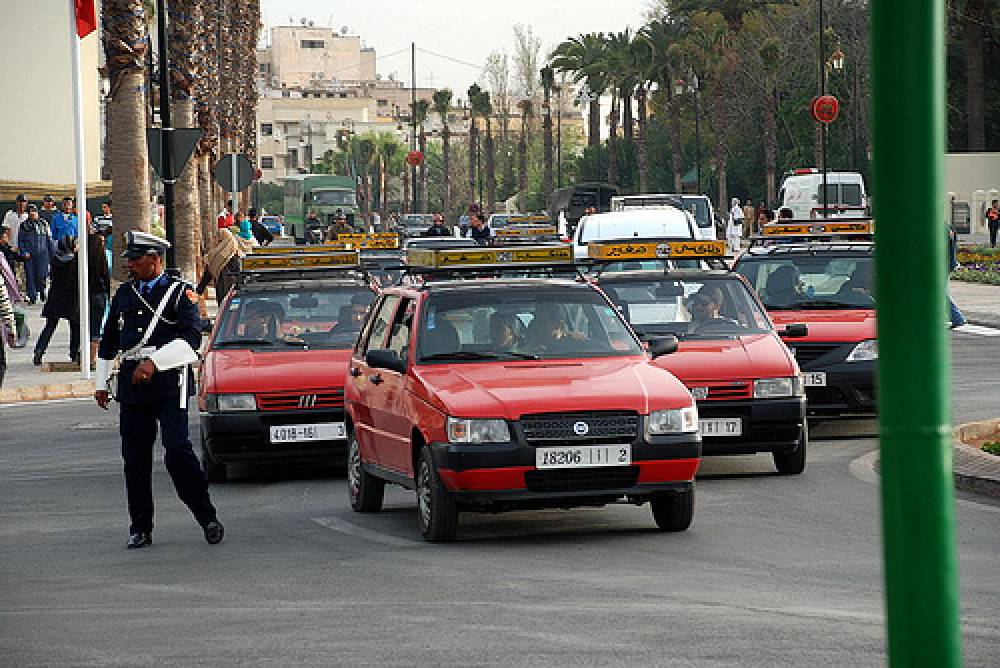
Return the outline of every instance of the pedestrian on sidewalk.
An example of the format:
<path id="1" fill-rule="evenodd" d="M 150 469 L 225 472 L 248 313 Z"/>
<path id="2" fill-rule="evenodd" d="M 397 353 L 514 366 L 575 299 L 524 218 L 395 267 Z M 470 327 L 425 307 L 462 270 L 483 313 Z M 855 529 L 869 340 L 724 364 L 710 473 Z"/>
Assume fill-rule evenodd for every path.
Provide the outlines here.
<path id="1" fill-rule="evenodd" d="M 71 361 L 80 362 L 80 352 L 79 303 L 77 270 L 78 260 L 76 253 L 76 239 L 68 235 L 58 242 L 56 254 L 51 263 L 51 286 L 41 315 L 45 318 L 45 324 L 35 344 L 33 362 L 35 366 L 40 366 L 52 336 L 60 319 L 68 320 L 70 330 L 70 348 L 69 357 Z"/>
<path id="2" fill-rule="evenodd" d="M 731 203 L 729 223 L 727 230 L 727 238 L 731 252 L 736 252 L 740 250 L 740 246 L 743 233 L 744 215 L 739 198 L 732 198 Z"/>
<path id="3" fill-rule="evenodd" d="M 111 283 L 110 278 L 110 273 L 105 254 L 105 237 L 94 228 L 88 236 L 88 288 L 89 310 L 90 359 L 92 367 L 96 364 L 98 344 L 100 340 L 110 296 Z"/>
<path id="4" fill-rule="evenodd" d="M 217 229 L 228 229 L 232 227 L 235 221 L 234 216 L 234 205 L 232 200 L 228 200 L 225 205 L 223 210 L 217 215 Z"/>
<path id="5" fill-rule="evenodd" d="M 954 226 L 949 224 L 947 227 L 949 249 L 948 262 L 948 268 L 949 274 L 959 265 L 957 258 L 957 233 Z M 949 313 L 950 325 L 952 329 L 964 325 L 968 322 L 951 297 L 949 293 L 945 292 L 949 306 Z"/>
<path id="6" fill-rule="evenodd" d="M 48 224 L 40 215 L 35 206 L 31 204 L 28 214 L 28 218 L 21 226 L 20 238 L 21 249 L 27 257 L 24 265 L 27 299 L 28 303 L 34 304 L 37 298 L 46 301 L 46 282 L 55 248 Z"/>
<path id="7" fill-rule="evenodd" d="M 28 218 L 27 209 L 28 202 L 25 194 L 18 194 L 15 199 L 15 208 L 7 211 L 3 219 L 2 226 L 0 230 L 0 236 L 5 236 L 11 247 L 18 250 L 19 235 L 20 225 Z"/>
<path id="8" fill-rule="evenodd" d="M 30 255 L 20 252 L 10 244 L 6 236 L 0 236 L 0 252 L 5 258 L 9 266 L 15 269 L 26 262 Z M 18 236 L 23 249 L 24 240 L 22 231 Z M 30 205 L 29 210 L 34 207 L 34 205 Z"/>
<path id="9" fill-rule="evenodd" d="M 187 405 L 194 388 L 189 364 L 201 342 L 200 320 L 196 298 L 189 285 L 165 273 L 163 254 L 171 244 L 148 233 L 129 232 L 125 252 L 131 281 L 121 285 L 113 298 L 108 321 L 101 339 L 96 377 L 95 400 L 101 409 L 107 409 L 111 399 L 108 382 L 111 362 L 118 356 L 122 360 L 115 388 L 115 398 L 120 404 L 120 429 L 130 525 L 127 549 L 144 548 L 152 544 L 154 509 L 152 490 L 153 449 L 158 425 L 164 452 L 164 462 L 179 498 L 187 506 L 202 529 L 205 540 L 210 544 L 220 543 L 225 533 L 209 494 L 208 484 L 189 437 Z M 166 354 L 167 346 L 182 353 L 173 357 Z"/>
<path id="10" fill-rule="evenodd" d="M 274 234 L 260 221 L 260 217 L 256 208 L 250 208 L 248 211 L 248 218 L 250 222 L 252 235 L 260 246 L 266 246 L 270 244 L 274 241 Z"/>
<path id="11" fill-rule="evenodd" d="M 59 212 L 55 205 L 54 199 L 51 194 L 46 194 L 43 198 L 42 207 L 39 213 L 41 218 L 45 220 L 51 227 L 55 215 Z"/>
<path id="12" fill-rule="evenodd" d="M 252 251 L 252 244 L 236 236 L 227 228 L 217 229 L 214 246 L 207 252 L 204 258 L 202 277 L 196 289 L 198 295 L 204 294 L 205 290 L 210 283 L 214 283 L 216 300 L 220 306 L 230 289 L 235 282 L 239 272 L 239 259 Z"/>
<path id="13" fill-rule="evenodd" d="M 17 305 L 21 303 L 23 298 L 17 283 L 15 272 L 7 262 L 5 257 L 0 253 L 0 284 L 3 284 L 8 296 L 12 303 L 16 328 L 16 341 L 13 348 L 23 348 L 26 344 L 30 334 L 25 315 Z"/>
<path id="14" fill-rule="evenodd" d="M 53 241 L 57 243 L 67 236 L 71 236 L 75 238 L 78 234 L 78 223 L 77 216 L 74 212 L 74 203 L 72 197 L 63 197 L 61 211 L 54 215 L 50 230 Z"/>
<path id="15" fill-rule="evenodd" d="M 0 389 L 2 387 L 6 369 L 6 355 L 5 348 L 8 346 L 14 349 L 16 338 L 16 325 L 12 303 L 9 297 L 4 281 L 0 279 Z"/>
<path id="16" fill-rule="evenodd" d="M 986 215 L 989 231 L 990 243 L 991 247 L 996 247 L 998 231 L 1000 231 L 1000 201 L 993 199 L 990 208 L 987 210 Z"/>

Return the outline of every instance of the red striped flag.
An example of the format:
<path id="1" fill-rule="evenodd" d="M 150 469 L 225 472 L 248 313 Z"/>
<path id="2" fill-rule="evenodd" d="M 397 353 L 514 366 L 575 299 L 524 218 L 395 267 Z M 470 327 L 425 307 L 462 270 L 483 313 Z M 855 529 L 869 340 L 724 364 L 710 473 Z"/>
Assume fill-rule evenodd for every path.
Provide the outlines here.
<path id="1" fill-rule="evenodd" d="M 75 8 L 77 33 L 80 38 L 84 37 L 97 30 L 97 21 L 95 5 L 95 0 L 75 0 Z"/>

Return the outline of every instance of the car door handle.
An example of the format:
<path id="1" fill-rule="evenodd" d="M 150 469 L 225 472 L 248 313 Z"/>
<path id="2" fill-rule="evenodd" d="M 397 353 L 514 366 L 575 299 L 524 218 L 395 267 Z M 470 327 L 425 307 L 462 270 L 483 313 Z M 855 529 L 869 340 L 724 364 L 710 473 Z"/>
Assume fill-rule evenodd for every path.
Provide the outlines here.
<path id="1" fill-rule="evenodd" d="M 361 376 L 362 372 L 359 368 L 355 367 L 351 367 L 349 372 L 351 377 L 352 377 L 356 378 Z"/>
<path id="2" fill-rule="evenodd" d="M 383 379 L 380 374 L 374 374 L 370 376 L 369 377 L 369 381 L 376 385 L 383 383 Z"/>

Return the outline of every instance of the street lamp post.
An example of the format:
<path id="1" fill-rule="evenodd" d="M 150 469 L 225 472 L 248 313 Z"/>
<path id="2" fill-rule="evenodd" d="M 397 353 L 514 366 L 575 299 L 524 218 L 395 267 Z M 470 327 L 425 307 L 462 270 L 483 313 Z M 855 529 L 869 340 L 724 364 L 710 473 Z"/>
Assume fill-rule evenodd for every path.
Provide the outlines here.
<path id="1" fill-rule="evenodd" d="M 700 140 L 700 120 L 699 97 L 700 87 L 697 73 L 691 72 L 691 81 L 685 89 L 685 83 L 683 79 L 678 79 L 675 85 L 674 92 L 678 96 L 682 95 L 685 91 L 693 93 L 694 105 L 695 135 L 696 147 L 696 193 L 701 195 L 701 163 Z"/>

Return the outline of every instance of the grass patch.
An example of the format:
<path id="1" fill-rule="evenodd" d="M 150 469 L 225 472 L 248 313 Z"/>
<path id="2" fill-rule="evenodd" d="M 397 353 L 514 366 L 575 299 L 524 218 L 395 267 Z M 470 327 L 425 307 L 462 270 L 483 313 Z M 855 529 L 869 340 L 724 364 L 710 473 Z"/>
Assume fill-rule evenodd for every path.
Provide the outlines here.
<path id="1" fill-rule="evenodd" d="M 985 443 L 981 446 L 981 450 L 988 453 L 996 456 L 1000 456 L 1000 442 L 991 442 Z"/>

